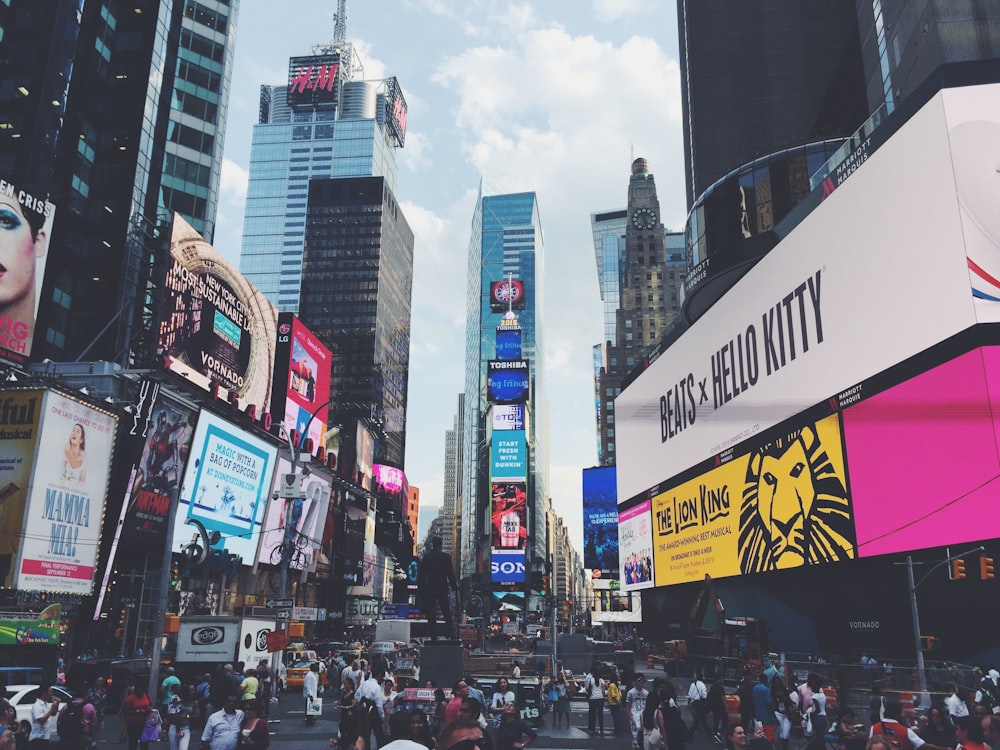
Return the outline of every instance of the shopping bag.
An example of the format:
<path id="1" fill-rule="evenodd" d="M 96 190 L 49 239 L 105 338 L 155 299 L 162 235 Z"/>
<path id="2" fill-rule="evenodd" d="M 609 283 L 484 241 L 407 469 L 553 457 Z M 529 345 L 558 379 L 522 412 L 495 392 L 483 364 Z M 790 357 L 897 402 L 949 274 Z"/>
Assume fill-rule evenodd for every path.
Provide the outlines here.
<path id="1" fill-rule="evenodd" d="M 323 699 L 319 697 L 311 697 L 307 700 L 306 711 L 306 716 L 322 716 L 322 711 Z"/>

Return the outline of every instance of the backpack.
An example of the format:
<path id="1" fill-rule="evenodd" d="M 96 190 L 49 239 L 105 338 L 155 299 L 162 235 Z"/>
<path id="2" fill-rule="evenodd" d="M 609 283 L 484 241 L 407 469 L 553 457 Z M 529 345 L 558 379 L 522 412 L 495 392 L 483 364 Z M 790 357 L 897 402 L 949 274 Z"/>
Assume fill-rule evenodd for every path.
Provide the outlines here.
<path id="1" fill-rule="evenodd" d="M 79 700 L 70 702 L 57 718 L 57 732 L 62 743 L 72 746 L 82 746 L 86 733 L 84 718 L 85 700 Z"/>
<path id="2" fill-rule="evenodd" d="M 890 722 L 880 721 L 872 727 L 872 735 L 883 735 L 890 745 L 895 750 L 913 750 L 913 746 L 908 736 L 908 728 L 896 722 Z"/>

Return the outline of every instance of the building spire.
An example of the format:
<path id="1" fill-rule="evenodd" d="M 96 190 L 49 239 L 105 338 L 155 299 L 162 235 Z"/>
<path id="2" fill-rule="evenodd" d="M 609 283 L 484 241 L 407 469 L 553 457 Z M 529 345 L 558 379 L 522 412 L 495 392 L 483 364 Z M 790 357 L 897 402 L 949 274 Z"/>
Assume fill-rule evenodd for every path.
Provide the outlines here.
<path id="1" fill-rule="evenodd" d="M 338 9 L 335 16 L 334 41 L 334 46 L 342 47 L 346 40 L 346 0 L 338 0 Z"/>

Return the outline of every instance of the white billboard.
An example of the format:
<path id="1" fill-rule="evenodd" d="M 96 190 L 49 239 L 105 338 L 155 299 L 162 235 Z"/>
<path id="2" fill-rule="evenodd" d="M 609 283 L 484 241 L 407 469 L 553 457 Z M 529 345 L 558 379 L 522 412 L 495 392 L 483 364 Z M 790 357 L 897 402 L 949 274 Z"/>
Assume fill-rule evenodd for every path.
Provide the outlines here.
<path id="1" fill-rule="evenodd" d="M 616 399 L 618 498 L 621 503 L 754 435 L 976 323 L 942 93 L 938 94 L 866 161 Z"/>
<path id="2" fill-rule="evenodd" d="M 241 632 L 239 619 L 228 617 L 195 617 L 181 619 L 177 636 L 175 660 L 179 662 L 230 662 L 236 652 Z"/>
<path id="3" fill-rule="evenodd" d="M 618 524 L 619 540 L 619 569 L 621 589 L 627 591 L 653 587 L 655 583 L 653 560 L 653 541 L 651 511 L 651 500 L 646 500 L 636 505 L 619 512 Z"/>
<path id="4" fill-rule="evenodd" d="M 172 549 L 177 551 L 191 539 L 192 529 L 183 522 L 189 518 L 202 524 L 208 532 L 218 531 L 220 536 L 217 548 L 242 556 L 245 564 L 252 565 L 258 548 L 263 517 L 276 460 L 277 448 L 204 410 L 199 415 L 179 500 Z"/>
<path id="5" fill-rule="evenodd" d="M 50 390 L 45 396 L 41 412 L 41 424 L 33 474 L 24 515 L 24 535 L 18 553 L 14 588 L 19 590 L 65 592 L 88 594 L 92 593 L 117 423 L 117 416 Z"/>
<path id="6" fill-rule="evenodd" d="M 256 564 L 280 564 L 282 555 L 281 544 L 283 538 L 287 538 L 296 546 L 290 560 L 290 568 L 297 570 L 315 571 L 316 552 L 320 546 L 330 500 L 331 484 L 329 480 L 315 473 L 311 473 L 302 479 L 301 497 L 290 499 L 272 496 L 268 504 Z M 278 460 L 278 469 L 275 473 L 276 481 L 280 476 L 291 472 L 291 462 L 281 456 Z"/>
<path id="7" fill-rule="evenodd" d="M 236 662 L 243 662 L 246 668 L 252 668 L 256 669 L 262 660 L 270 663 L 272 655 L 268 652 L 266 638 L 269 633 L 275 629 L 275 619 L 244 617 L 240 625 L 240 639 L 237 649 Z"/>

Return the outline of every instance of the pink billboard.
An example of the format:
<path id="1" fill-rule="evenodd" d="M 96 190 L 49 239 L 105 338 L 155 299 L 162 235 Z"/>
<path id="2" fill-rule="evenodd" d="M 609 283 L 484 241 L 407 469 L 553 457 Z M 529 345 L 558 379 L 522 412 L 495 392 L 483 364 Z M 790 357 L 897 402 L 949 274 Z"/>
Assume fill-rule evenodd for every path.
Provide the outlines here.
<path id="1" fill-rule="evenodd" d="M 997 492 L 1000 488 L 1000 460 L 998 454 L 1000 427 L 1000 346 L 977 348 L 844 409 L 843 420 L 851 493 L 853 497 L 859 557 L 865 557 L 931 547 L 971 542 L 1000 535 L 1000 528 L 983 526 L 990 519 L 998 518 L 995 512 Z"/>

